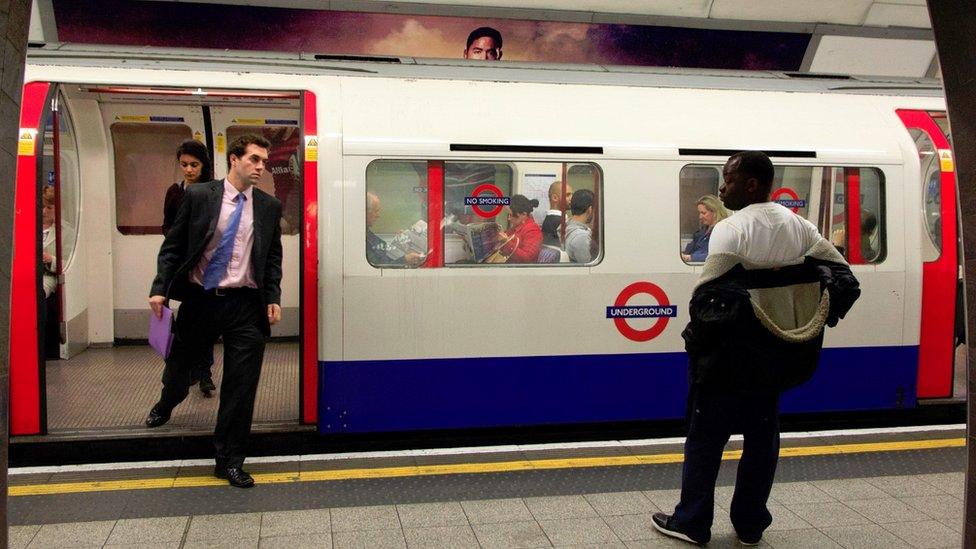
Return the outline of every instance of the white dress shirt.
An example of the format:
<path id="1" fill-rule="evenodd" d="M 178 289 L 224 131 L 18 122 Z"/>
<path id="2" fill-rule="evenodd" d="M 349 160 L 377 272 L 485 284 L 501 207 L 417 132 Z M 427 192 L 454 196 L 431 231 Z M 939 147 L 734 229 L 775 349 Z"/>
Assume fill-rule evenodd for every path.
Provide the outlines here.
<path id="1" fill-rule="evenodd" d="M 814 224 L 783 206 L 773 202 L 751 204 L 716 224 L 712 230 L 709 241 L 709 255 L 724 252 L 736 254 L 762 268 L 791 265 L 802 263 L 805 255 L 813 246 L 823 238 Z"/>

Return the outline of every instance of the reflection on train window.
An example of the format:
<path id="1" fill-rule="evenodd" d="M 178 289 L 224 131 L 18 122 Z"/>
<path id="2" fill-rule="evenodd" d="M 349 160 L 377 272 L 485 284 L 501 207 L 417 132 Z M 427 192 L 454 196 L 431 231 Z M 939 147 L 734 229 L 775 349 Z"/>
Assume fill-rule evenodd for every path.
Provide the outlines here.
<path id="1" fill-rule="evenodd" d="M 182 124 L 142 123 L 113 123 L 110 129 L 113 143 L 116 190 L 116 219 L 118 230 L 123 234 L 162 234 L 163 204 L 167 189 L 175 182 L 182 180 L 175 157 L 175 152 L 182 141 L 192 137 L 190 127 Z"/>
<path id="2" fill-rule="evenodd" d="M 428 253 L 427 230 L 427 161 L 393 161 L 381 160 L 370 163 L 366 172 L 366 232 L 365 247 L 367 260 L 373 267 L 416 267 L 424 262 Z"/>
<path id="3" fill-rule="evenodd" d="M 601 234 L 599 198 L 602 190 L 602 171 L 592 163 L 530 162 L 408 161 L 378 160 L 368 164 L 366 176 L 366 255 L 370 264 L 377 267 L 439 267 L 428 262 L 432 238 L 442 238 L 443 265 L 516 264 L 565 264 L 592 265 L 599 261 Z M 565 189 L 580 197 L 563 212 L 557 208 L 553 228 L 559 236 L 554 244 L 544 246 L 541 225 L 547 214 L 550 190 Z M 430 202 L 439 196 L 443 196 L 441 207 L 443 217 L 436 220 L 435 234 L 428 236 Z M 428 197 L 428 189 L 436 194 Z M 435 178 L 428 182 L 428 173 Z"/>
<path id="4" fill-rule="evenodd" d="M 927 262 L 935 261 L 941 254 L 941 171 L 938 151 L 928 134 L 918 129 L 909 129 L 910 133 L 915 142 L 918 153 L 922 176 L 921 185 L 923 196 L 923 224 L 929 239 L 923 239 L 922 248 L 922 261 Z"/>
<path id="5" fill-rule="evenodd" d="M 227 143 L 231 143 L 237 138 L 246 134 L 254 134 L 262 136 L 271 143 L 267 165 L 257 187 L 281 200 L 282 205 L 282 217 L 281 222 L 282 234 L 297 234 L 300 227 L 302 182 L 298 152 L 300 133 L 298 125 L 259 126 L 235 125 L 227 128 Z"/>
<path id="6" fill-rule="evenodd" d="M 878 263 L 884 260 L 886 245 L 883 174 L 879 170 L 872 168 L 823 168 L 824 189 L 829 191 L 824 210 L 827 229 L 824 233 L 851 264 L 861 264 Z M 853 231 L 850 226 L 858 228 Z"/>
<path id="7" fill-rule="evenodd" d="M 776 165 L 770 198 L 818 225 L 822 233 L 832 241 L 851 263 L 875 263 L 883 260 L 885 245 L 884 240 L 883 183 L 881 171 L 871 168 L 843 168 Z M 714 224 L 734 212 L 727 211 L 717 198 L 720 184 L 722 165 L 687 165 L 679 172 L 679 252 L 685 263 L 702 263 L 707 257 L 708 236 Z M 850 189 L 857 189 L 860 214 L 848 216 L 845 209 L 847 195 Z M 856 222 L 861 229 L 853 238 L 858 250 L 855 254 L 849 253 L 851 237 L 846 230 L 848 222 Z"/>
<path id="8" fill-rule="evenodd" d="M 71 263 L 76 246 L 79 226 L 80 196 L 79 159 L 72 122 L 68 114 L 63 95 L 59 93 L 58 100 L 60 106 L 58 115 L 58 167 L 59 185 L 58 192 L 60 203 L 58 212 L 61 220 L 60 227 L 61 253 L 60 262 L 62 271 L 67 270 Z M 55 186 L 55 155 L 53 116 L 45 122 L 43 159 L 43 172 L 46 184 Z"/>
<path id="9" fill-rule="evenodd" d="M 445 162 L 445 200 L 444 265 L 541 264 L 592 265 L 601 258 L 601 211 L 599 199 L 602 192 L 602 173 L 597 165 L 590 163 L 515 162 L 484 164 Z M 547 244 L 543 231 L 544 226 L 554 233 Z M 567 204 L 562 199 L 563 193 L 571 198 Z M 566 209 L 562 210 L 560 202 L 565 203 Z"/>

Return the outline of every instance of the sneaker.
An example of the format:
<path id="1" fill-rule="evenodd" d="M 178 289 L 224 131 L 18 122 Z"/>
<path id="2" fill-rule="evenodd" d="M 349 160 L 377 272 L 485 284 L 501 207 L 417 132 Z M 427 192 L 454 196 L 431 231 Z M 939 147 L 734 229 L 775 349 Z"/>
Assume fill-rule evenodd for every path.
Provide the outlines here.
<path id="1" fill-rule="evenodd" d="M 694 544 L 702 545 L 706 542 L 696 540 L 686 534 L 668 526 L 671 516 L 661 512 L 652 514 L 652 524 L 658 531 L 665 535 Z"/>

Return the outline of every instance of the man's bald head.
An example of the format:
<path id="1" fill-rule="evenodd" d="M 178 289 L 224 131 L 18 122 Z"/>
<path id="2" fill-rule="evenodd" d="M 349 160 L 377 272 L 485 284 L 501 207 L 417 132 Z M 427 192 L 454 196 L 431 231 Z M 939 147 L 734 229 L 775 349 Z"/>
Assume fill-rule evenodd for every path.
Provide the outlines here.
<path id="1" fill-rule="evenodd" d="M 548 196 L 550 204 L 550 208 L 555 209 L 564 210 L 568 209 L 571 198 L 574 190 L 567 184 L 565 186 L 565 196 L 562 195 L 563 191 L 563 181 L 555 181 L 550 186 L 548 192 Z"/>

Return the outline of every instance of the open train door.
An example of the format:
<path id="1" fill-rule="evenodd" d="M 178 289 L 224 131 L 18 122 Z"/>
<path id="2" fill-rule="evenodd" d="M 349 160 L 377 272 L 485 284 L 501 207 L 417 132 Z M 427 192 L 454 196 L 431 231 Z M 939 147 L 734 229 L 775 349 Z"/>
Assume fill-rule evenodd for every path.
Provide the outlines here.
<path id="1" fill-rule="evenodd" d="M 897 110 L 898 115 L 914 140 L 919 156 L 923 197 L 923 212 L 922 258 L 923 264 L 921 326 L 919 347 L 918 398 L 948 398 L 953 396 L 953 374 L 956 331 L 956 315 L 959 274 L 957 235 L 956 179 L 948 134 L 934 118 L 945 114 L 918 110 Z"/>

